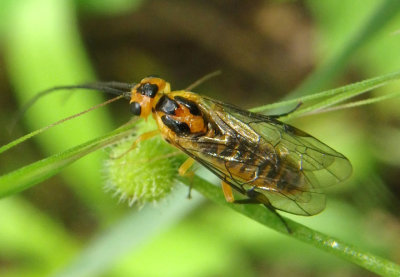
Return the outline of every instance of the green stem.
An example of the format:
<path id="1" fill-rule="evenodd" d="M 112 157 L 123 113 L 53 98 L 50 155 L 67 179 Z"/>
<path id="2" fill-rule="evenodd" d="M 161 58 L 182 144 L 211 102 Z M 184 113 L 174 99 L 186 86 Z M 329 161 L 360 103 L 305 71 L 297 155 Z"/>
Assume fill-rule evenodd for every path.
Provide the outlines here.
<path id="1" fill-rule="evenodd" d="M 308 107 L 305 109 L 301 109 L 290 114 L 290 117 L 297 116 L 308 112 L 314 109 L 323 107 L 327 105 L 336 103 L 372 90 L 385 85 L 400 78 L 400 70 L 392 73 L 369 79 L 341 87 L 324 91 L 310 95 L 305 96 L 294 99 L 282 101 L 275 103 L 261 106 L 251 109 L 252 112 L 264 112 L 269 110 L 288 106 L 300 103 L 304 104 L 313 101 L 325 98 L 328 98 L 320 102 L 319 100 L 317 104 Z"/>
<path id="2" fill-rule="evenodd" d="M 383 276 L 400 276 L 400 265 L 394 263 L 385 259 L 362 250 L 341 240 L 335 238 L 311 229 L 287 218 L 284 219 L 292 232 L 289 234 L 286 227 L 276 215 L 261 205 L 244 205 L 228 203 L 223 196 L 220 189 L 214 185 L 200 178 L 196 177 L 193 183 L 193 188 L 200 192 L 207 198 L 221 205 L 226 206 L 264 225 L 286 235 L 288 235 L 322 250 L 331 253 L 348 261 L 358 265 L 370 271 Z M 181 179 L 182 182 L 188 185 L 187 180 Z"/>

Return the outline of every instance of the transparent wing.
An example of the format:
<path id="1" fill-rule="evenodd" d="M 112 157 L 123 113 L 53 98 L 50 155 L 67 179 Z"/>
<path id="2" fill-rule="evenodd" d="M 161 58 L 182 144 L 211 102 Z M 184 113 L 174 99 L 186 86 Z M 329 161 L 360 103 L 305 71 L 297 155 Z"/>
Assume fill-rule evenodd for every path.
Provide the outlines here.
<path id="1" fill-rule="evenodd" d="M 345 180 L 351 175 L 352 167 L 348 159 L 344 156 L 312 136 L 298 129 L 283 123 L 275 120 L 269 122 L 261 121 L 250 121 L 246 123 L 258 133 L 274 147 L 281 160 L 285 160 L 285 166 L 290 170 L 301 172 L 309 181 L 314 189 L 330 186 Z M 242 116 L 241 121 L 246 119 Z"/>
<path id="2" fill-rule="evenodd" d="M 312 136 L 296 128 L 281 122 L 272 117 L 245 111 L 233 106 L 208 98 L 203 98 L 201 107 L 217 132 L 230 139 L 224 140 L 219 137 L 204 139 L 190 139 L 190 142 L 181 141 L 181 149 L 209 169 L 220 178 L 242 193 L 257 200 L 261 203 L 269 204 L 277 209 L 300 215 L 314 215 L 325 208 L 325 196 L 320 189 L 343 181 L 349 177 L 352 171 L 351 165 L 347 158 Z"/>

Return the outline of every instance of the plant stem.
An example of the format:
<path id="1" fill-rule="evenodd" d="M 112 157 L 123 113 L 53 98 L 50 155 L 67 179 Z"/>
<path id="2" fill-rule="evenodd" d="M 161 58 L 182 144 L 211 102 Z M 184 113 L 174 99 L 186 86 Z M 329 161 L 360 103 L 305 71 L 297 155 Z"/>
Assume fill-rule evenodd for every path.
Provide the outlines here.
<path id="1" fill-rule="evenodd" d="M 394 263 L 385 259 L 362 250 L 352 245 L 340 240 L 309 228 L 285 217 L 284 218 L 292 233 L 288 233 L 287 228 L 277 216 L 263 206 L 259 205 L 248 205 L 234 204 L 226 202 L 220 189 L 216 186 L 196 176 L 193 183 L 193 187 L 207 198 L 217 203 L 228 207 L 262 224 L 279 232 L 292 237 L 330 253 L 382 276 L 400 276 L 400 265 Z M 188 185 L 188 181 L 182 178 L 180 181 Z"/>

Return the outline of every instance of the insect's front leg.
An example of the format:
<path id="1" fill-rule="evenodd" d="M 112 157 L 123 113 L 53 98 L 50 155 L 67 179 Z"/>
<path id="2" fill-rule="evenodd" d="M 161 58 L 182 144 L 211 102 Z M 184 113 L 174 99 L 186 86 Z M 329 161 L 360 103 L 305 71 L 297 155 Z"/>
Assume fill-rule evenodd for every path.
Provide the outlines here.
<path id="1" fill-rule="evenodd" d="M 144 133 L 137 137 L 135 141 L 132 144 L 130 148 L 121 154 L 117 156 L 109 157 L 112 159 L 118 159 L 122 157 L 134 149 L 140 142 L 151 138 L 159 134 L 160 133 L 159 129 L 158 129 Z"/>
<path id="2" fill-rule="evenodd" d="M 178 171 L 179 175 L 183 177 L 188 177 L 190 178 L 190 182 L 188 196 L 189 200 L 191 198 L 192 182 L 193 184 L 194 171 L 189 171 L 189 170 L 192 166 L 194 164 L 195 160 L 191 158 L 189 158 L 179 167 Z"/>

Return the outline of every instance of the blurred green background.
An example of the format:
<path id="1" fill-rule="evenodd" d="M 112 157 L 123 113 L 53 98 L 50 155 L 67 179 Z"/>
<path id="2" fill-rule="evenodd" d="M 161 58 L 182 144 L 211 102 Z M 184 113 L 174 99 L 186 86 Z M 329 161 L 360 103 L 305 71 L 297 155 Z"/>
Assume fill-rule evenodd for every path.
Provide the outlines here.
<path id="1" fill-rule="evenodd" d="M 318 92 L 400 69 L 400 2 L 396 0 L 221 1 L 1 0 L 0 8 L 0 145 L 4 144 L 22 135 L 101 102 L 108 97 L 96 92 L 57 93 L 43 99 L 29 111 L 11 134 L 8 130 L 13 115 L 23 103 L 38 91 L 57 85 L 73 84 L 96 80 L 134 82 L 154 73 L 170 81 L 173 89 L 181 89 L 209 72 L 220 69 L 224 73 L 196 88 L 196 92 L 247 108 L 274 102 L 285 97 Z M 139 211 L 119 202 L 112 194 L 104 192 L 104 169 L 101 165 L 108 153 L 99 151 L 79 161 L 59 175 L 18 195 L 0 200 L 0 276 L 375 276 L 361 268 L 272 231 L 228 209 L 214 205 L 196 193 L 189 202 L 186 187 L 176 187 L 172 196 L 156 205 L 148 205 Z M 314 135 L 349 157 L 355 167 L 351 180 L 331 190 L 326 211 L 311 218 L 288 216 L 297 221 L 394 261 L 400 264 L 400 170 L 400 100 L 393 100 L 369 106 L 297 119 L 291 123 Z M 62 151 L 112 130 L 130 119 L 127 102 L 121 101 L 59 126 L 0 156 L 0 175 L 47 156 Z M 399 90 L 399 84 L 385 87 L 371 93 L 377 95 Z"/>

